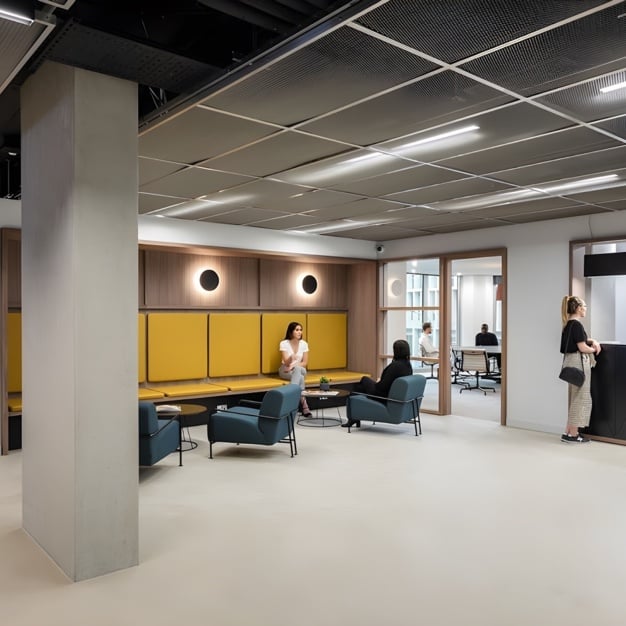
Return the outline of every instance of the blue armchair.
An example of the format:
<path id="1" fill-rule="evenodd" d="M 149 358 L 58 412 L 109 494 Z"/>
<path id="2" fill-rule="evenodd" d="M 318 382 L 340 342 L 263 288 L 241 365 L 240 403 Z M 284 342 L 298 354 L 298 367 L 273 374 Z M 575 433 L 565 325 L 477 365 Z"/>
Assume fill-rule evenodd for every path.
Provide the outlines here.
<path id="1" fill-rule="evenodd" d="M 139 401 L 139 465 L 149 466 L 154 464 L 174 451 L 179 451 L 179 465 L 182 466 L 182 449 L 180 445 L 180 425 L 175 417 L 168 419 L 159 419 L 155 406 L 152 402 Z"/>
<path id="2" fill-rule="evenodd" d="M 408 422 L 414 424 L 416 436 L 422 433 L 419 410 L 423 396 L 427 378 L 419 374 L 415 374 L 398 378 L 393 382 L 387 398 L 357 393 L 349 397 L 347 401 L 347 416 L 349 420 L 380 422 L 394 424 L 399 424 Z"/>
<path id="3" fill-rule="evenodd" d="M 218 411 L 211 416 L 207 428 L 208 438 L 210 446 L 210 458 L 213 458 L 212 452 L 213 444 L 217 442 L 224 442 L 242 444 L 272 445 L 279 442 L 284 443 L 289 443 L 292 458 L 297 452 L 297 448 L 294 427 L 294 418 L 301 398 L 301 388 L 297 385 L 290 384 L 271 390 L 266 393 L 261 403 L 251 403 L 259 406 L 238 406 L 225 410 Z"/>

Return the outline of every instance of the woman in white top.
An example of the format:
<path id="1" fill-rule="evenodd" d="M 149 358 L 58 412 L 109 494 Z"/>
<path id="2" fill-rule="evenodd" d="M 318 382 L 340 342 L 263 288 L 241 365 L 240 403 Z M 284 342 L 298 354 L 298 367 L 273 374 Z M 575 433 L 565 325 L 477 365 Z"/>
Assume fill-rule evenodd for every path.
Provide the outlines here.
<path id="1" fill-rule="evenodd" d="M 309 348 L 307 342 L 302 339 L 303 330 L 301 324 L 297 322 L 292 322 L 288 325 L 284 340 L 280 342 L 279 348 L 282 357 L 282 361 L 278 372 L 280 377 L 293 383 L 299 385 L 303 391 L 305 388 L 305 380 L 307 372 L 306 368 L 308 361 L 308 356 Z M 311 413 L 307 404 L 305 398 L 301 398 L 300 407 L 302 414 L 306 417 L 310 417 Z"/>

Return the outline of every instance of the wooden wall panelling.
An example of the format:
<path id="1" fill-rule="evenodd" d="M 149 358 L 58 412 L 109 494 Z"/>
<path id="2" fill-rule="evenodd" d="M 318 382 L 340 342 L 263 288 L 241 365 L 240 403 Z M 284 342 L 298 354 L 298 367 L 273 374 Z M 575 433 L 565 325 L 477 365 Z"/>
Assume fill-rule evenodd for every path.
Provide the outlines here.
<path id="1" fill-rule="evenodd" d="M 215 308 L 256 308 L 259 304 L 258 258 L 238 257 L 190 254 L 155 250 L 145 250 L 144 267 L 145 293 L 145 307 L 188 308 L 192 307 Z M 198 285 L 198 275 L 206 269 L 213 269 L 219 276 L 219 285 L 215 291 L 207 292 Z"/>
<path id="2" fill-rule="evenodd" d="M 138 307 L 141 308 L 145 306 L 145 251 L 139 248 L 138 253 Z"/>
<path id="3" fill-rule="evenodd" d="M 377 357 L 377 307 L 377 267 L 376 262 L 366 262 L 348 266 L 348 369 L 356 371 L 369 372 L 375 379 L 380 375 Z"/>
<path id="4" fill-rule="evenodd" d="M 347 294 L 347 282 L 348 270 L 345 264 L 307 262 L 303 263 L 291 261 L 285 258 L 276 260 L 272 259 L 260 259 L 260 306 L 265 309 L 279 308 L 328 309 L 346 309 L 348 305 Z M 305 294 L 298 286 L 301 281 L 301 277 L 308 274 L 312 275 L 317 279 L 318 287 L 314 294 Z"/>

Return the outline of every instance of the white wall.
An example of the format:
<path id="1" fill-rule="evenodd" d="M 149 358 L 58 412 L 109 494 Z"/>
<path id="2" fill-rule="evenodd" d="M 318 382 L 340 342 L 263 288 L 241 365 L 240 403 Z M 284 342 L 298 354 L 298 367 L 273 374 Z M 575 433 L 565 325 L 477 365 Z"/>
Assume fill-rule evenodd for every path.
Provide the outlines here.
<path id="1" fill-rule="evenodd" d="M 475 337 L 483 323 L 488 323 L 490 330 L 493 330 L 494 291 L 492 275 L 464 275 L 458 278 L 460 291 L 459 296 L 460 309 L 459 324 L 461 331 L 459 345 L 464 346 L 473 346 L 475 342 Z"/>
<path id="2" fill-rule="evenodd" d="M 555 433 L 562 432 L 566 420 L 567 388 L 557 377 L 561 362 L 559 344 L 561 328 L 560 303 L 569 288 L 569 242 L 573 240 L 626 236 L 626 211 L 605 214 L 425 237 L 385 242 L 385 252 L 377 256 L 384 259 L 413 258 L 418 250 L 420 256 L 431 257 L 446 253 L 482 250 L 504 247 L 508 250 L 507 378 L 508 382 L 507 410 L 508 425 Z M 182 241 L 206 245 L 239 247 L 299 254 L 307 253 L 360 258 L 375 258 L 374 243 L 308 235 L 299 236 L 251 228 L 231 227 L 193 222 L 172 223 L 178 221 L 146 216 L 139 216 L 139 239 L 145 241 Z"/>
<path id="3" fill-rule="evenodd" d="M 0 227 L 6 227 L 21 228 L 21 202 L 17 200 L 11 200 L 0 198 Z"/>

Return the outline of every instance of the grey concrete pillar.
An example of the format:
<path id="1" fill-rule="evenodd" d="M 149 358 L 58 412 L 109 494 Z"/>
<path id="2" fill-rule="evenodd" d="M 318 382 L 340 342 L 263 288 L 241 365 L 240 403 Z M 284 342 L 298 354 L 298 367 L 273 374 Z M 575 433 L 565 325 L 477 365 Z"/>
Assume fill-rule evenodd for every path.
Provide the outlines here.
<path id="1" fill-rule="evenodd" d="M 22 294 L 23 344 L 23 527 L 72 580 L 82 580 L 138 564 L 138 545 L 137 335 L 137 107 L 136 84 L 57 64 L 47 62 L 22 88 Z"/>

